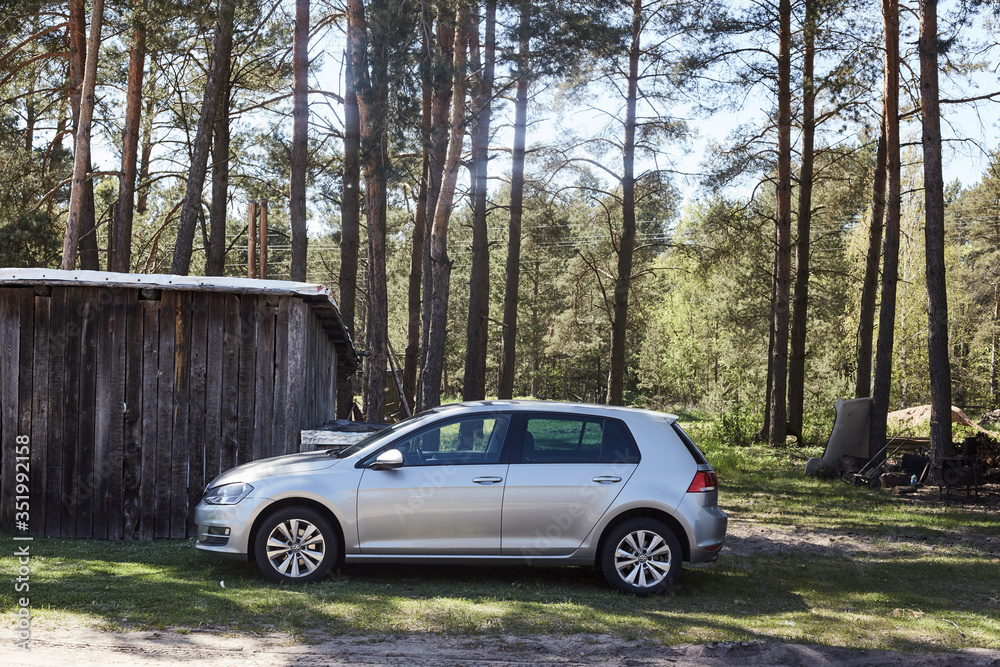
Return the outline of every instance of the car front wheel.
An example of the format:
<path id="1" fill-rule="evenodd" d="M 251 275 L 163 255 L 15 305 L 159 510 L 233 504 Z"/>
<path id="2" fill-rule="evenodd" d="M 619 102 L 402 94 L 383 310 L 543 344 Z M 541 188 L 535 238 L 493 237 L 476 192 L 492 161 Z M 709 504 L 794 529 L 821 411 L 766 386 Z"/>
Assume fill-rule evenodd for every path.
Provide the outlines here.
<path id="1" fill-rule="evenodd" d="M 308 507 L 288 507 L 279 510 L 268 516 L 259 527 L 255 542 L 255 554 L 257 565 L 266 577 L 278 583 L 306 583 L 320 580 L 328 574 L 336 561 L 338 545 L 335 532 L 329 521 L 320 513 Z"/>
<path id="2" fill-rule="evenodd" d="M 663 522 L 645 517 L 639 517 L 622 522 L 609 533 L 600 554 L 601 566 L 605 578 L 612 587 L 622 592 L 642 596 L 647 596 L 665 591 L 673 585 L 680 571 L 682 558 L 680 544 L 674 532 Z"/>

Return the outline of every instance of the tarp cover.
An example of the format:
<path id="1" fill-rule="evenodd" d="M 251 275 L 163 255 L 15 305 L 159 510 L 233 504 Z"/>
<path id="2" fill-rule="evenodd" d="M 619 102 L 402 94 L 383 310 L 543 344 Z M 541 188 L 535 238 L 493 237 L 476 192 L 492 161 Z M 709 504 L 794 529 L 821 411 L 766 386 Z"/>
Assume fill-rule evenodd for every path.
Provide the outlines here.
<path id="1" fill-rule="evenodd" d="M 845 455 L 865 458 L 869 458 L 869 426 L 872 402 L 871 398 L 860 398 L 858 399 L 837 399 L 835 406 L 837 415 L 832 432 L 827 444 L 823 459 L 824 463 L 837 468 L 840 464 L 841 458 Z"/>

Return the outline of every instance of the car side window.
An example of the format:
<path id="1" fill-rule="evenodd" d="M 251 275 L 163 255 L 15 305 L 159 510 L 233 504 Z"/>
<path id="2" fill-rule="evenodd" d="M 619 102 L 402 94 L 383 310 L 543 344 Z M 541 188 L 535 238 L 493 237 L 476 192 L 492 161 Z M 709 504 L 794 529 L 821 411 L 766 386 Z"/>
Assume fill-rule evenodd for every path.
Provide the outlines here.
<path id="1" fill-rule="evenodd" d="M 550 417 L 530 417 L 526 421 L 521 461 L 527 463 L 584 463 L 601 462 L 602 427 L 602 419 L 592 419 Z"/>
<path id="2" fill-rule="evenodd" d="M 638 463 L 640 459 L 638 446 L 634 438 L 624 423 L 609 418 L 605 424 L 602 454 L 602 462 L 611 463 Z"/>
<path id="3" fill-rule="evenodd" d="M 476 415 L 452 420 L 423 429 L 411 436 L 388 445 L 385 449 L 396 448 L 403 454 L 404 466 L 488 464 L 499 462 L 510 419 L 508 415 Z M 367 466 L 377 458 L 377 454 L 364 462 Z"/>
<path id="4" fill-rule="evenodd" d="M 624 424 L 616 420 L 596 418 L 546 416 L 528 418 L 525 422 L 521 458 L 521 463 L 638 463 L 639 451 L 634 439 Z"/>

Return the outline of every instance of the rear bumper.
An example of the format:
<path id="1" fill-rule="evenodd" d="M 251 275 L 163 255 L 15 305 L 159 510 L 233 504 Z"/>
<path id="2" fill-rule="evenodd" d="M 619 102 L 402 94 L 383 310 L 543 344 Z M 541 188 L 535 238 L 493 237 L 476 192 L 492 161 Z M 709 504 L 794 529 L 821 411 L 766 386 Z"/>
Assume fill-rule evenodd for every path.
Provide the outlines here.
<path id="1" fill-rule="evenodd" d="M 690 563 L 694 564 L 717 561 L 725 543 L 725 537 L 728 524 L 728 516 L 715 503 L 705 504 L 705 494 L 687 493 L 679 508 L 680 513 L 689 520 L 692 534 L 690 541 Z"/>
<path id="2" fill-rule="evenodd" d="M 721 544 L 707 546 L 702 548 L 702 550 L 709 552 L 710 556 L 704 560 L 699 562 L 706 563 L 712 563 L 718 560 L 720 554 L 723 549 L 725 543 L 719 543 Z"/>

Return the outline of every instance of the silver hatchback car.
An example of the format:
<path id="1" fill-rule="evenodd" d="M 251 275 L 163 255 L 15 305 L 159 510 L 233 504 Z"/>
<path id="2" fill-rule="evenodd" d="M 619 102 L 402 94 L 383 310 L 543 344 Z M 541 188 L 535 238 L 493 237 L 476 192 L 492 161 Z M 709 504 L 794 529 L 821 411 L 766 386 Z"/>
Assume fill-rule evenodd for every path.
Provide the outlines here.
<path id="1" fill-rule="evenodd" d="M 596 405 L 524 401 L 486 401 L 440 406 L 390 427 L 337 454 L 313 451 L 240 465 L 212 480 L 196 510 L 197 549 L 255 561 L 265 576 L 277 582 L 309 582 L 324 578 L 337 563 L 425 562 L 488 565 L 532 564 L 597 566 L 614 589 L 645 596 L 668 589 L 678 577 L 682 561 L 697 563 L 715 560 L 724 543 L 728 516 L 717 506 L 717 475 L 672 414 Z"/>

